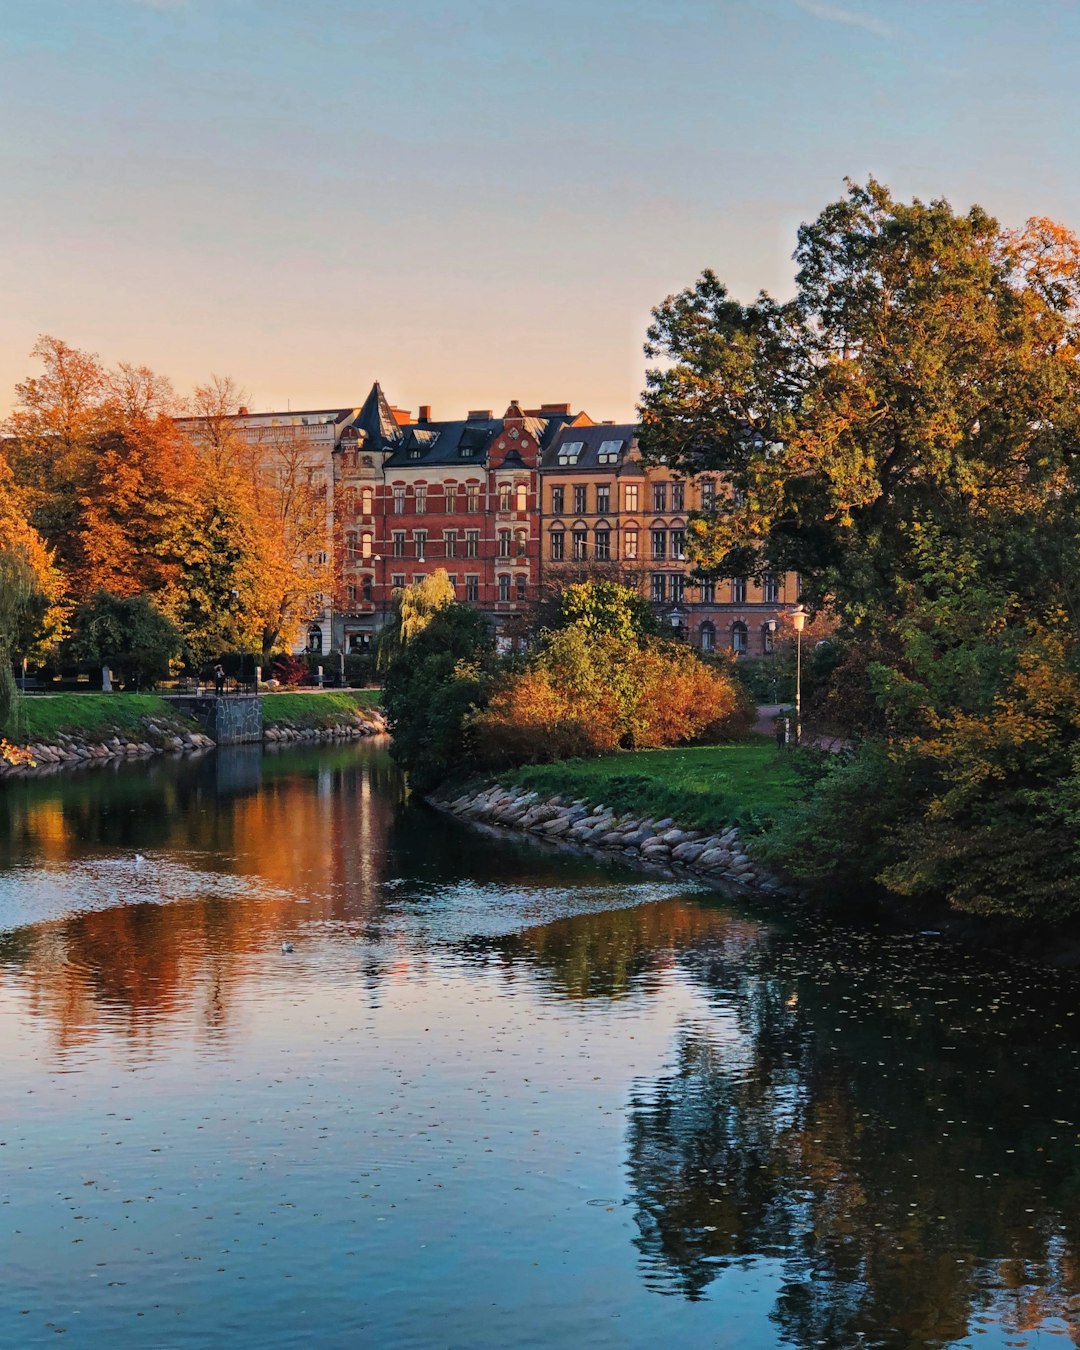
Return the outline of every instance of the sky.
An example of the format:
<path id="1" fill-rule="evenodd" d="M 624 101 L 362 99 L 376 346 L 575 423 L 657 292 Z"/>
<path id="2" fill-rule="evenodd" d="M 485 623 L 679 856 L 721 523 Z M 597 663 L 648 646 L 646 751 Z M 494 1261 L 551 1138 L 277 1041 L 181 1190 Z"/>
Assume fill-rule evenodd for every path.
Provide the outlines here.
<path id="1" fill-rule="evenodd" d="M 567 401 L 599 418 L 632 419 L 645 371 L 642 343 L 651 307 L 711 266 L 739 299 L 791 294 L 795 230 L 843 192 L 843 178 L 880 177 L 899 197 L 946 197 L 959 209 L 978 201 L 1009 225 L 1043 214 L 1079 230 L 1080 0 L 371 0 L 0 0 L 0 413 L 10 407 L 39 333 L 168 374 L 181 392 L 213 373 L 233 375 L 255 409 L 356 406 L 376 377 L 399 407 L 432 404 L 435 418 L 520 402 Z"/>

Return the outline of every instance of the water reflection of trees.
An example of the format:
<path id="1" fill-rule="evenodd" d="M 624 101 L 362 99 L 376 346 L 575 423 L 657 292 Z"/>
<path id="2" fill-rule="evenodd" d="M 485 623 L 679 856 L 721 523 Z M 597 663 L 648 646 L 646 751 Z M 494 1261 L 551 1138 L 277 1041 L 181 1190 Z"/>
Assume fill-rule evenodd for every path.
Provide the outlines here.
<path id="1" fill-rule="evenodd" d="M 1058 1021 L 1066 996 L 989 969 L 960 971 L 903 943 L 837 952 L 828 940 L 796 948 L 779 938 L 771 951 L 759 944 L 749 964 L 732 965 L 713 951 L 691 950 L 684 962 L 719 1014 L 682 1028 L 674 1070 L 635 1089 L 630 1112 L 628 1165 L 645 1279 L 657 1289 L 697 1299 L 730 1264 L 772 1259 L 782 1274 L 773 1316 L 785 1340 L 799 1346 L 938 1346 L 966 1335 L 972 1319 L 984 1314 L 1020 1332 L 1059 1317 L 1080 1345 L 1080 1155 L 1070 1084 L 1075 1075 L 1077 1042 Z"/>
<path id="2" fill-rule="evenodd" d="M 523 968 L 560 996 L 576 1000 L 617 998 L 638 989 L 654 988 L 659 977 L 674 967 L 677 953 L 706 937 L 732 954 L 754 943 L 763 933 L 760 924 L 738 918 L 726 909 L 710 908 L 691 900 L 673 899 L 613 910 L 584 914 L 527 929 L 500 939 L 473 944 L 472 955 L 478 962 L 510 971 Z"/>
<path id="3" fill-rule="evenodd" d="M 140 895 L 160 884 L 162 903 L 119 903 L 0 935 L 0 962 L 15 971 L 31 1013 L 48 1021 L 56 1048 L 63 1053 L 108 1031 L 138 1046 L 152 1041 L 163 1021 L 182 1015 L 195 1020 L 208 1042 L 224 1034 L 237 987 L 257 955 L 273 950 L 296 923 L 323 920 L 362 924 L 377 901 L 385 856 L 381 844 L 400 796 L 400 780 L 383 755 L 347 747 L 341 751 L 258 758 L 229 754 L 112 774 L 19 783 L 0 793 L 0 861 L 22 858 L 43 867 L 74 867 L 90 858 L 126 853 L 132 868 L 139 851 L 153 856 L 137 873 L 117 872 L 117 887 L 137 874 Z M 195 893 L 170 894 L 190 874 L 199 878 Z"/>

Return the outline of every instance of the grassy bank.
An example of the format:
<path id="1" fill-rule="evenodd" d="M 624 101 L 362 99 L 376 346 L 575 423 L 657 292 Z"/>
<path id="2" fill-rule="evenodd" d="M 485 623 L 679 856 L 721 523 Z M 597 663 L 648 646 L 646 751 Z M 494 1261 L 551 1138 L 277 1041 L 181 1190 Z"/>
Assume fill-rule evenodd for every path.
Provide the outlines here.
<path id="1" fill-rule="evenodd" d="M 290 692 L 265 694 L 263 698 L 264 727 L 286 726 L 298 729 L 324 729 L 350 722 L 355 716 L 377 707 L 381 696 L 381 689 L 366 690 L 331 691 L 316 693 Z"/>
<path id="2" fill-rule="evenodd" d="M 149 717 L 185 728 L 193 727 L 195 723 L 177 713 L 175 707 L 159 696 L 147 694 L 105 693 L 66 693 L 62 694 L 33 694 L 18 700 L 13 718 L 1 731 L 14 743 L 50 743 L 61 733 L 74 735 L 85 734 L 91 739 L 104 739 L 114 734 L 142 732 L 144 718 Z"/>
<path id="3" fill-rule="evenodd" d="M 751 831 L 765 828 L 795 797 L 798 782 L 788 757 L 768 741 L 757 740 L 745 744 L 623 753 L 595 760 L 573 760 L 545 765 L 523 767 L 500 777 L 503 782 L 520 784 L 547 796 L 558 794 L 612 807 L 617 811 L 658 818 L 669 816 L 688 826 L 712 832 L 734 824 Z"/>

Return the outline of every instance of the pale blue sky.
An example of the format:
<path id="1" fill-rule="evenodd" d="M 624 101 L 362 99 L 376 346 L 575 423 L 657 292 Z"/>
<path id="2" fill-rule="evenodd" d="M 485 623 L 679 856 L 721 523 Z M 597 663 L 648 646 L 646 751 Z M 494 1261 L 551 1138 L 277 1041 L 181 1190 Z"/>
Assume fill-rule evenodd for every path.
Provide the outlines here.
<path id="1" fill-rule="evenodd" d="M 111 359 L 143 360 L 186 387 L 212 370 L 234 374 L 257 407 L 349 405 L 378 377 L 401 406 L 432 402 L 436 417 L 509 401 L 569 400 L 598 417 L 631 417 L 644 370 L 641 345 L 649 307 L 711 265 L 741 298 L 790 288 L 795 227 L 842 191 L 842 177 L 876 174 L 902 195 L 946 195 L 959 207 L 978 201 L 1010 223 L 1046 214 L 1080 230 L 1080 12 L 1069 0 L 472 0 L 0 0 L 0 407 L 6 406 L 38 332 L 50 332 Z"/>

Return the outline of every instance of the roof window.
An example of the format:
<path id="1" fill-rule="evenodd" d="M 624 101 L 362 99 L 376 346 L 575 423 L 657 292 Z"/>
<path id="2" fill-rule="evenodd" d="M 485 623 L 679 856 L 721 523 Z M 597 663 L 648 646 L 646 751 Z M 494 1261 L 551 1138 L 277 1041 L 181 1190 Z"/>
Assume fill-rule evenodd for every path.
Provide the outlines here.
<path id="1" fill-rule="evenodd" d="M 623 444 L 623 440 L 606 440 L 601 443 L 598 453 L 598 462 L 602 464 L 617 463 L 620 451 Z"/>
<path id="2" fill-rule="evenodd" d="M 560 447 L 558 455 L 558 461 L 560 465 L 573 464 L 577 464 L 580 454 L 585 442 L 579 441 L 575 441 L 566 443 Z"/>

